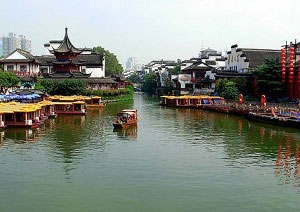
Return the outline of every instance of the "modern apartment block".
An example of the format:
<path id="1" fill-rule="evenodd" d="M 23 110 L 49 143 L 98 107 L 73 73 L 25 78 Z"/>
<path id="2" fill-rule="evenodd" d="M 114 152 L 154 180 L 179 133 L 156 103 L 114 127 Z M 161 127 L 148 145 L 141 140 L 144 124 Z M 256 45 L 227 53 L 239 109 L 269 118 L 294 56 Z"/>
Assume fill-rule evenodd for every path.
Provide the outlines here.
<path id="1" fill-rule="evenodd" d="M 5 36 L 1 38 L 0 47 L 0 57 L 1 55 L 1 43 L 2 45 L 2 55 L 5 56 L 9 54 L 14 51 L 14 50 L 19 49 L 26 51 L 31 52 L 31 40 L 27 39 L 24 35 L 20 35 L 18 36 L 15 34 L 11 32 L 6 38 Z"/>

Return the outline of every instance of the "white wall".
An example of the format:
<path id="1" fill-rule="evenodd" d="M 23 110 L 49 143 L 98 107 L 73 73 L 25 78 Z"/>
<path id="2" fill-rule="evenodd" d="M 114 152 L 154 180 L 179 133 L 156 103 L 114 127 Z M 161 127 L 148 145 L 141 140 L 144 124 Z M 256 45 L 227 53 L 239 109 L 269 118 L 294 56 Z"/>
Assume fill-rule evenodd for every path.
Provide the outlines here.
<path id="1" fill-rule="evenodd" d="M 105 72 L 102 68 L 98 67 L 100 68 L 92 68 L 86 67 L 86 73 L 89 74 L 91 73 L 91 77 L 105 77 Z"/>
<path id="2" fill-rule="evenodd" d="M 239 73 L 247 71 L 249 67 L 249 62 L 246 62 L 243 60 L 247 58 L 245 57 L 241 57 L 242 51 L 237 52 L 238 47 L 233 47 L 235 48 L 231 48 L 231 53 L 227 55 L 227 59 L 225 61 L 225 69 L 229 71 L 230 70 L 234 71 L 238 71 Z"/>
<path id="3" fill-rule="evenodd" d="M 9 65 L 13 65 L 14 67 L 13 71 L 20 71 L 21 69 L 20 70 L 21 65 L 26 65 L 27 69 L 26 68 L 26 73 L 39 73 L 39 66 L 38 64 L 34 64 L 24 63 L 25 64 L 17 63 L 18 64 L 12 63 L 11 64 L 9 63 L 5 64 L 4 65 L 4 70 L 7 71 L 7 66 Z"/>

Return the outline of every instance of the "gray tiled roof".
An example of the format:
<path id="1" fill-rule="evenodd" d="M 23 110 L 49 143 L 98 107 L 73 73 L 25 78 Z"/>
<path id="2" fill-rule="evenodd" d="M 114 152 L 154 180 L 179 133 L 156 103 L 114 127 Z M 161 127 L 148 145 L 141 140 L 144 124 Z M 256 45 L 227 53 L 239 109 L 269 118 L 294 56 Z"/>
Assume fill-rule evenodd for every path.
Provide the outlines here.
<path id="1" fill-rule="evenodd" d="M 86 66 L 89 67 L 98 67 L 103 66 L 103 55 L 94 53 L 92 54 L 82 54 L 78 55 L 78 61 L 84 61 Z M 37 62 L 38 60 L 41 64 L 41 66 L 51 66 L 52 62 L 57 60 L 56 59 L 55 56 L 51 55 L 47 56 L 46 55 L 42 56 L 36 56 Z"/>
<path id="2" fill-rule="evenodd" d="M 280 58 L 280 50 L 264 49 L 255 49 L 241 48 L 242 52 L 242 54 L 244 54 L 249 61 L 249 68 L 254 68 L 263 64 L 264 64 L 266 58 L 267 59 L 275 59 Z"/>
<path id="3" fill-rule="evenodd" d="M 84 50 L 80 50 L 74 47 L 69 39 L 67 31 L 67 28 L 65 28 L 65 36 L 62 42 L 58 48 L 56 49 L 50 50 L 51 53 L 55 52 L 58 53 L 64 53 L 71 52 L 79 54 Z"/>
<path id="4" fill-rule="evenodd" d="M 35 56 L 34 56 L 29 52 L 24 50 L 18 49 L 16 49 L 16 50 L 12 52 L 3 59 L 0 59 L 0 62 L 8 62 L 6 63 L 12 62 L 10 63 L 19 62 L 25 62 L 23 63 L 30 62 L 34 62 L 39 63 L 39 61 L 37 61 Z M 27 59 L 6 59 L 10 56 L 15 53 L 16 52 L 17 52 L 25 57 Z"/>

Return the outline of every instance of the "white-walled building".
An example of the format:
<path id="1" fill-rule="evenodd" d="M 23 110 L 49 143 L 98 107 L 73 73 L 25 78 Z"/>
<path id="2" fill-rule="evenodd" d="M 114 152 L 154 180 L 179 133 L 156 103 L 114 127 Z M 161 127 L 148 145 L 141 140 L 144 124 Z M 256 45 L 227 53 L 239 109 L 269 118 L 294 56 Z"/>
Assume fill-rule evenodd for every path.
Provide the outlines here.
<path id="1" fill-rule="evenodd" d="M 34 56 L 29 52 L 19 49 L 17 49 L 11 53 L 4 59 L 0 59 L 0 63 L 3 64 L 4 71 L 11 71 L 17 74 L 22 76 L 29 75 L 38 75 L 40 70 L 40 60 L 39 62 L 35 56 Z"/>
<path id="2" fill-rule="evenodd" d="M 227 52 L 227 55 L 225 59 L 225 71 L 241 73 L 248 73 L 250 72 L 258 66 L 264 64 L 266 58 L 267 59 L 273 59 L 280 58 L 280 50 L 268 49 L 261 49 L 243 48 L 239 48 L 237 44 L 231 46 L 231 51 Z"/>
<path id="3" fill-rule="evenodd" d="M 159 78 L 159 83 L 158 87 L 165 87 L 166 85 L 166 78 L 167 78 L 169 74 L 169 70 L 173 70 L 175 67 L 179 65 L 179 63 L 175 61 L 171 60 L 158 60 L 156 61 L 152 61 L 146 65 L 145 64 L 144 70 L 144 74 L 148 73 L 153 72 L 151 73 L 156 73 Z"/>
<path id="4" fill-rule="evenodd" d="M 214 52 L 204 56 L 204 55 L 200 58 L 190 58 L 192 59 L 182 61 L 180 65 L 181 69 L 180 73 L 171 77 L 175 91 L 179 94 L 213 94 L 215 90 L 215 86 L 216 76 L 217 72 L 224 70 L 225 66 L 225 58 L 220 54 Z"/>

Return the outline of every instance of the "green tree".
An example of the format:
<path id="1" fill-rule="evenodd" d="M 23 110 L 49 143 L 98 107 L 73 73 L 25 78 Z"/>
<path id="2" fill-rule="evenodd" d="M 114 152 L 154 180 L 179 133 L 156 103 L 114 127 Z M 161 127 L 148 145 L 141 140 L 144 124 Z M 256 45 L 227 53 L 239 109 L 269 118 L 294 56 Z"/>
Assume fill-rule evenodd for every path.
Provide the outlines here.
<path id="1" fill-rule="evenodd" d="M 19 82 L 19 78 L 13 73 L 8 71 L 4 71 L 0 70 L 0 83 L 1 89 L 2 91 L 6 91 L 7 89 L 11 87 L 15 87 L 17 86 Z"/>
<path id="2" fill-rule="evenodd" d="M 131 82 L 135 83 L 139 82 L 139 77 L 137 73 L 134 73 L 128 77 L 128 80 Z"/>
<path id="3" fill-rule="evenodd" d="M 216 91 L 218 94 L 226 99 L 233 99 L 233 100 L 237 99 L 238 96 L 240 92 L 237 85 L 234 80 L 223 79 L 219 79 L 216 84 Z"/>
<path id="4" fill-rule="evenodd" d="M 215 91 L 220 95 L 223 91 L 224 93 L 225 87 L 225 86 L 229 81 L 229 80 L 225 78 L 226 79 L 221 79 L 217 80 L 216 84 L 216 88 Z"/>
<path id="5" fill-rule="evenodd" d="M 224 97 L 225 99 L 229 99 L 236 100 L 238 98 L 239 92 L 238 88 L 237 88 L 235 83 L 231 81 L 230 81 L 226 83 L 224 87 L 224 91 L 220 93 L 220 96 Z"/>
<path id="6" fill-rule="evenodd" d="M 53 80 L 45 79 L 39 79 L 36 83 L 35 88 L 36 90 L 40 90 L 44 92 L 46 92 L 50 94 L 53 92 L 54 88 L 55 84 L 54 86 L 54 82 Z"/>
<path id="7" fill-rule="evenodd" d="M 96 47 L 94 47 L 93 50 L 94 52 L 105 55 L 105 75 L 108 76 L 114 75 L 118 75 L 122 74 L 123 70 L 123 68 L 121 64 L 119 62 L 115 54 L 114 54 L 100 46 Z"/>
<path id="8" fill-rule="evenodd" d="M 169 69 L 168 71 L 170 79 L 171 79 L 171 75 L 174 75 L 179 74 L 180 70 L 181 72 L 181 68 L 180 65 L 178 65 L 173 69 Z"/>
<path id="9" fill-rule="evenodd" d="M 77 79 L 66 79 L 62 81 L 55 81 L 47 79 L 39 79 L 36 84 L 35 89 L 43 91 L 48 93 L 52 95 L 76 95 L 85 93 L 86 89 L 86 84 L 83 80 Z"/>
<path id="10" fill-rule="evenodd" d="M 86 85 L 85 81 L 78 79 L 64 79 L 66 80 L 55 82 L 54 85 L 54 89 L 52 92 L 53 94 L 64 95 L 68 95 L 66 96 L 72 95 L 76 95 L 84 93 L 86 89 Z"/>
<path id="11" fill-rule="evenodd" d="M 258 79 L 258 91 L 262 94 L 264 94 L 270 97 L 276 98 L 281 97 L 284 95 L 284 90 L 281 81 L 281 75 L 280 64 L 279 59 L 265 59 L 265 63 L 254 70 L 253 73 Z"/>
<path id="12" fill-rule="evenodd" d="M 144 78 L 144 82 L 142 86 L 142 91 L 150 93 L 155 93 L 157 88 L 157 77 L 155 73 L 147 73 L 149 74 L 145 74 Z"/>

